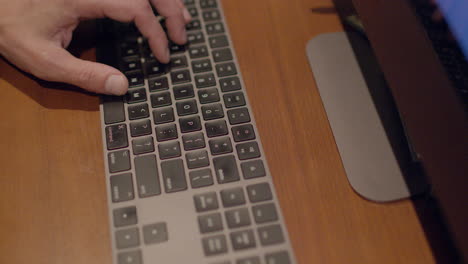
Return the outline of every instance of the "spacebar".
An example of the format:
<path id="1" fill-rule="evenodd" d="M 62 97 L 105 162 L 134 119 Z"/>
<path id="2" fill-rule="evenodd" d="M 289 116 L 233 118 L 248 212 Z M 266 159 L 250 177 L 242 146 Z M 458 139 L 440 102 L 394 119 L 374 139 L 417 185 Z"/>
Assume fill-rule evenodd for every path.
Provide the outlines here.
<path id="1" fill-rule="evenodd" d="M 161 165 L 162 172 L 165 189 L 167 193 L 182 191 L 187 189 L 187 183 L 185 175 L 184 165 L 182 159 L 176 159 L 178 160 L 173 160 L 162 162 Z"/>

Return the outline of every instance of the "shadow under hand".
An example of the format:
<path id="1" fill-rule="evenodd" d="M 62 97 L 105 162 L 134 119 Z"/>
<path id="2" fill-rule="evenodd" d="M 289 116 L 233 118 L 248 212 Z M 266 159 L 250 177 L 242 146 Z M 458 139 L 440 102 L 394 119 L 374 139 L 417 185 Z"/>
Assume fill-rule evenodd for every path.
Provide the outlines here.
<path id="1" fill-rule="evenodd" d="M 99 111 L 99 98 L 97 94 L 88 92 L 78 87 L 63 83 L 50 82 L 42 80 L 32 75 L 21 70 L 9 62 L 4 58 L 0 56 L 0 79 L 4 80 L 32 99 L 45 108 L 50 109 L 62 109 L 92 111 Z M 95 60 L 96 33 L 95 21 L 87 21 L 81 23 L 79 27 L 75 30 L 73 39 L 68 49 L 73 55 L 82 59 L 91 60 Z"/>

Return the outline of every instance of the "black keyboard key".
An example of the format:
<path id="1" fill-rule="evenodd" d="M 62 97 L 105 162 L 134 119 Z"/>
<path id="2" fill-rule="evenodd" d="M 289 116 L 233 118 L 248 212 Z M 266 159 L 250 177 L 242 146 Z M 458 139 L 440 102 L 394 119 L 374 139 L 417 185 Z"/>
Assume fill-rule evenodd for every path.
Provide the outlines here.
<path id="1" fill-rule="evenodd" d="M 221 137 L 223 138 L 218 138 L 209 140 L 209 144 L 211 153 L 213 155 L 218 155 L 223 154 L 230 153 L 234 150 L 233 149 L 230 137 Z"/>
<path id="2" fill-rule="evenodd" d="M 244 230 L 240 231 L 237 231 L 230 234 L 230 235 L 232 246 L 236 251 L 238 250 L 242 250 L 254 248 L 256 247 L 256 242 L 254 236 L 254 232 L 251 230 Z"/>
<path id="3" fill-rule="evenodd" d="M 277 252 L 268 254 L 265 255 L 265 263 L 268 264 L 280 264 L 278 263 L 285 264 L 290 264 L 292 263 L 290 259 L 289 254 L 287 251 L 279 251 L 281 252 Z"/>
<path id="4" fill-rule="evenodd" d="M 215 62 L 218 62 L 229 61 L 233 59 L 233 56 L 230 49 L 228 48 L 224 48 L 226 49 L 222 49 L 214 50 L 212 53 L 213 58 Z"/>
<path id="5" fill-rule="evenodd" d="M 136 178 L 137 187 L 140 199 L 141 198 L 149 197 L 161 194 L 161 190 L 158 172 L 156 160 L 156 155 L 147 155 L 145 156 L 139 156 L 134 159 Z"/>
<path id="6" fill-rule="evenodd" d="M 222 218 L 220 213 L 214 213 L 212 214 L 205 215 L 201 216 L 198 216 L 198 221 L 199 225 L 200 233 L 204 234 L 207 233 L 219 231 L 223 230 Z"/>
<path id="7" fill-rule="evenodd" d="M 107 149 L 110 150 L 127 147 L 128 146 L 127 133 L 127 128 L 126 124 L 116 124 L 118 125 L 113 125 L 105 127 L 106 141 Z"/>
<path id="8" fill-rule="evenodd" d="M 222 91 L 224 92 L 228 92 L 238 90 L 242 89 L 241 88 L 241 86 L 240 81 L 238 77 L 230 77 L 226 78 L 220 79 L 220 86 Z"/>
<path id="9" fill-rule="evenodd" d="M 157 223 L 143 226 L 142 233 L 143 231 L 143 239 L 145 244 L 147 245 L 165 242 L 168 241 L 169 237 L 167 228 L 167 224 L 163 222 L 159 223 Z"/>
<path id="10" fill-rule="evenodd" d="M 203 43 L 205 42 L 205 38 L 203 32 L 199 31 L 201 32 L 188 33 L 187 35 L 187 39 L 189 44 L 194 44 Z"/>
<path id="11" fill-rule="evenodd" d="M 259 202 L 272 200 L 273 198 L 272 193 L 270 187 L 268 183 L 259 183 L 261 184 L 257 184 L 251 185 L 247 187 L 247 191 L 249 198 L 250 202 L 253 203 Z"/>
<path id="12" fill-rule="evenodd" d="M 235 109 L 229 110 L 227 112 L 227 115 L 229 119 L 229 123 L 232 125 L 233 125 L 250 122 L 251 121 L 248 109 L 246 108 L 239 108 Z"/>
<path id="13" fill-rule="evenodd" d="M 206 147 L 205 146 L 205 141 L 203 133 L 199 132 L 200 133 L 194 133 L 187 135 L 182 136 L 182 140 L 183 142 L 184 148 L 186 151 L 191 150 L 202 148 Z"/>
<path id="14" fill-rule="evenodd" d="M 236 149 L 238 154 L 239 159 L 242 160 L 257 158 L 261 156 L 260 150 L 258 145 L 257 142 L 246 142 L 248 143 L 244 143 L 236 145 Z"/>
<path id="15" fill-rule="evenodd" d="M 212 69 L 211 61 L 208 59 L 201 59 L 203 60 L 192 61 L 192 68 L 194 72 L 194 73 L 198 73 L 205 72 L 213 70 Z"/>
<path id="16" fill-rule="evenodd" d="M 125 72 L 137 70 L 141 70 L 141 63 L 138 57 L 134 57 L 127 60 L 123 60 L 121 68 L 123 72 Z"/>
<path id="17" fill-rule="evenodd" d="M 254 217 L 256 223 L 259 224 L 276 221 L 278 220 L 278 215 L 274 204 L 272 203 L 268 203 L 270 204 L 265 204 L 257 205 L 252 207 L 252 213 Z"/>
<path id="18" fill-rule="evenodd" d="M 166 193 L 170 193 L 175 192 L 182 191 L 187 189 L 187 182 L 185 177 L 185 173 L 183 161 L 181 159 L 172 160 L 166 161 L 161 162 L 161 166 L 163 179 Z"/>
<path id="19" fill-rule="evenodd" d="M 202 170 L 191 171 L 189 174 L 191 184 L 192 188 L 199 188 L 213 185 L 214 184 L 212 175 L 211 170 L 212 169 L 200 169 Z"/>
<path id="20" fill-rule="evenodd" d="M 147 100 L 146 92 L 145 88 L 141 88 L 137 89 L 130 89 L 126 95 L 126 100 L 128 104 L 138 103 L 139 102 L 143 102 Z"/>
<path id="21" fill-rule="evenodd" d="M 256 256 L 252 257 L 250 257 L 238 259 L 235 264 L 261 264 L 261 262 L 260 257 Z M 274 263 L 267 263 L 270 264 L 281 263 L 283 262 L 276 262 Z"/>
<path id="22" fill-rule="evenodd" d="M 128 106 L 128 111 L 129 119 L 132 120 L 138 119 L 145 118 L 149 117 L 149 113 L 148 104 L 144 103 L 146 104 L 134 105 Z"/>
<path id="23" fill-rule="evenodd" d="M 194 97 L 194 91 L 192 83 L 187 85 L 183 85 L 174 87 L 173 90 L 174 96 L 176 100 L 190 98 Z"/>
<path id="24" fill-rule="evenodd" d="M 159 144 L 158 147 L 159 155 L 160 159 L 167 159 L 181 156 L 181 152 L 180 145 L 178 141 L 170 141 L 172 142 L 163 143 Z"/>
<path id="25" fill-rule="evenodd" d="M 137 215 L 137 211 L 135 206 L 131 206 L 122 208 L 114 209 L 113 212 L 113 218 L 114 226 L 116 227 L 120 227 L 132 225 L 136 225 L 138 221 Z"/>
<path id="26" fill-rule="evenodd" d="M 135 57 L 139 55 L 138 44 L 135 42 L 131 42 L 133 43 L 126 43 L 122 44 L 121 49 L 121 56 L 124 57 Z"/>
<path id="27" fill-rule="evenodd" d="M 227 135 L 228 134 L 228 130 L 226 122 L 223 120 L 218 120 L 216 121 L 206 122 L 205 125 L 206 130 L 208 138 L 209 137 L 214 137 L 218 136 Z"/>
<path id="28" fill-rule="evenodd" d="M 235 141 L 237 142 L 250 140 L 255 139 L 255 133 L 252 125 L 248 124 L 244 125 L 242 125 L 234 127 L 232 127 L 232 133 Z"/>
<path id="29" fill-rule="evenodd" d="M 282 243 L 284 242 L 284 238 L 282 230 L 280 225 L 273 225 L 269 226 L 266 226 L 258 228 L 258 234 L 261 244 L 264 246 L 272 245 Z M 284 263 L 286 262 L 282 262 L 280 263 Z"/>
<path id="30" fill-rule="evenodd" d="M 178 115 L 181 116 L 187 115 L 194 114 L 198 113 L 198 110 L 197 105 L 195 100 L 186 100 L 188 101 L 177 102 L 176 105 Z"/>
<path id="31" fill-rule="evenodd" d="M 175 124 L 169 124 L 165 125 L 162 125 L 156 126 L 156 134 L 157 140 L 158 142 L 165 141 L 173 139 L 176 139 L 178 136 L 177 129 Z"/>
<path id="32" fill-rule="evenodd" d="M 148 61 L 146 65 L 146 72 L 147 76 L 151 76 L 150 77 L 162 75 L 166 73 L 166 66 L 156 61 Z"/>
<path id="33" fill-rule="evenodd" d="M 193 7 L 190 7 L 186 9 L 189 11 L 189 12 L 192 18 L 199 16 L 198 15 L 198 13 L 197 8 Z"/>
<path id="34" fill-rule="evenodd" d="M 224 47 L 227 47 L 229 44 L 227 37 L 224 35 L 221 35 L 217 36 L 209 37 L 209 42 L 210 46 L 212 49 Z"/>
<path id="35" fill-rule="evenodd" d="M 149 136 L 150 137 L 143 137 L 136 139 L 132 140 L 132 146 L 134 155 L 137 155 L 152 152 L 154 151 L 154 146 L 153 137 Z"/>
<path id="36" fill-rule="evenodd" d="M 173 122 L 174 120 L 174 115 L 173 108 L 171 107 L 167 107 L 163 108 L 160 108 L 153 110 L 153 115 L 154 123 L 158 125 L 159 124 L 167 123 L 169 122 Z"/>
<path id="37" fill-rule="evenodd" d="M 226 108 L 231 108 L 241 106 L 245 106 L 246 104 L 245 98 L 242 92 L 237 92 L 233 93 L 225 94 L 223 96 L 223 99 L 225 103 Z"/>
<path id="38" fill-rule="evenodd" d="M 254 160 L 256 161 L 251 161 L 242 163 L 241 166 L 242 171 L 245 179 L 249 179 L 261 177 L 266 176 L 266 173 L 264 165 L 262 160 Z"/>
<path id="39" fill-rule="evenodd" d="M 212 256 L 226 253 L 228 252 L 227 243 L 225 235 L 215 235 L 217 236 L 206 237 L 202 239 L 202 243 L 204 251 L 205 256 Z"/>
<path id="40" fill-rule="evenodd" d="M 170 62 L 169 64 L 171 69 L 187 67 L 188 65 L 186 56 L 177 56 L 179 57 L 175 57 L 171 58 Z"/>
<path id="41" fill-rule="evenodd" d="M 189 48 L 189 52 L 190 58 L 194 59 L 199 58 L 200 58 L 208 56 L 208 50 L 206 46 L 204 45 L 200 46 L 196 46 L 192 47 Z"/>
<path id="42" fill-rule="evenodd" d="M 105 95 L 107 96 L 103 96 L 103 104 L 104 118 L 105 124 L 111 124 L 125 121 L 125 117 L 124 104 L 122 98 L 123 97 L 113 96 L 109 96 Z"/>
<path id="43" fill-rule="evenodd" d="M 160 91 L 161 90 L 165 90 L 169 89 L 169 86 L 167 77 L 160 77 L 158 78 L 153 78 L 149 79 L 149 86 L 150 92 Z"/>
<path id="44" fill-rule="evenodd" d="M 205 9 L 206 8 L 216 8 L 217 6 L 216 0 L 200 0 L 200 4 L 201 8 Z"/>
<path id="45" fill-rule="evenodd" d="M 169 49 L 171 54 L 175 54 L 185 52 L 186 48 L 184 45 L 178 45 L 174 43 L 170 43 L 169 45 Z"/>
<path id="46" fill-rule="evenodd" d="M 218 182 L 219 184 L 237 181 L 240 179 L 238 170 L 235 157 L 232 155 L 228 155 L 230 156 L 225 156 L 213 158 L 214 167 Z"/>
<path id="47" fill-rule="evenodd" d="M 231 62 L 226 62 L 228 63 L 224 63 L 218 64 L 216 66 L 216 71 L 219 77 L 223 77 L 237 74 L 237 70 L 235 64 Z"/>
<path id="48" fill-rule="evenodd" d="M 200 194 L 194 196 L 194 201 L 195 207 L 197 212 L 204 212 L 218 209 L 219 206 L 218 203 L 216 192 L 210 192 L 208 193 Z"/>
<path id="49" fill-rule="evenodd" d="M 210 162 L 209 161 L 208 154 L 206 150 L 201 150 L 197 151 L 193 151 L 186 153 L 186 159 L 188 168 L 191 169 L 199 168 L 209 166 Z"/>
<path id="50" fill-rule="evenodd" d="M 193 20 L 186 25 L 186 30 L 188 31 L 193 30 L 197 30 L 201 29 L 201 25 L 200 20 L 196 19 L 191 19 Z"/>
<path id="51" fill-rule="evenodd" d="M 137 87 L 139 86 L 143 86 L 144 84 L 144 77 L 142 71 L 133 71 L 125 74 L 128 80 L 129 86 L 129 88 Z"/>
<path id="52" fill-rule="evenodd" d="M 181 132 L 184 133 L 196 131 L 198 131 L 202 129 L 201 121 L 199 116 L 192 116 L 190 117 L 180 118 L 179 121 Z"/>
<path id="53" fill-rule="evenodd" d="M 198 93 L 199 100 L 201 104 L 205 104 L 209 103 L 216 102 L 220 101 L 220 97 L 219 94 L 218 89 L 214 88 L 211 88 L 207 89 L 199 90 Z"/>
<path id="54" fill-rule="evenodd" d="M 204 11 L 202 15 L 205 22 L 209 22 L 217 20 L 219 20 L 221 16 L 220 17 L 220 12 L 217 10 L 211 10 L 209 11 Z"/>
<path id="55" fill-rule="evenodd" d="M 207 24 L 206 26 L 206 30 L 209 35 L 223 33 L 225 32 L 223 24 L 220 22 L 216 22 L 218 23 Z"/>
<path id="56" fill-rule="evenodd" d="M 132 251 L 120 253 L 119 252 L 117 256 L 118 262 L 116 263 L 121 264 L 143 264 L 142 259 L 141 251 L 139 250 L 135 250 L 137 251 Z"/>
<path id="57" fill-rule="evenodd" d="M 216 84 L 216 80 L 214 74 L 210 73 L 210 74 L 199 75 L 195 76 L 195 81 L 197 89 L 198 88 L 203 88 L 213 86 L 217 85 Z"/>
<path id="58" fill-rule="evenodd" d="M 245 204 L 246 202 L 244 194 L 242 187 L 238 187 L 229 189 L 225 190 L 222 190 L 220 193 L 222 201 L 224 207 L 231 207 Z"/>
<path id="59" fill-rule="evenodd" d="M 247 208 L 241 208 L 239 209 L 229 210 L 225 212 L 225 216 L 227 224 L 229 228 L 236 228 L 240 227 L 249 226 L 251 223 L 248 210 Z"/>
<path id="60" fill-rule="evenodd" d="M 150 98 L 151 100 L 151 104 L 153 108 L 171 105 L 172 103 L 170 92 L 159 92 L 161 93 L 157 93 L 151 94 Z"/>
<path id="61" fill-rule="evenodd" d="M 211 120 L 220 118 L 224 117 L 224 113 L 223 108 L 221 104 L 217 103 L 217 104 L 208 105 L 204 106 L 201 107 L 202 113 L 204 120 Z"/>
<path id="62" fill-rule="evenodd" d="M 151 134 L 152 131 L 151 122 L 148 118 L 147 120 L 135 121 L 130 123 L 130 132 L 132 137 L 137 137 L 139 136 Z"/>
<path id="63" fill-rule="evenodd" d="M 182 71 L 171 72 L 171 77 L 173 85 L 174 84 L 178 84 L 188 82 L 192 81 L 191 80 L 190 72 L 187 70 L 180 70 Z"/>
<path id="64" fill-rule="evenodd" d="M 110 177 L 111 192 L 111 196 L 112 202 L 119 202 L 132 200 L 134 199 L 134 195 L 132 178 L 132 174 L 131 173 L 127 173 L 125 174 L 115 175 Z"/>
<path id="65" fill-rule="evenodd" d="M 108 161 L 109 171 L 112 173 L 130 170 L 131 169 L 130 158 L 130 152 L 127 150 L 122 150 L 120 151 L 112 152 L 108 153 Z"/>

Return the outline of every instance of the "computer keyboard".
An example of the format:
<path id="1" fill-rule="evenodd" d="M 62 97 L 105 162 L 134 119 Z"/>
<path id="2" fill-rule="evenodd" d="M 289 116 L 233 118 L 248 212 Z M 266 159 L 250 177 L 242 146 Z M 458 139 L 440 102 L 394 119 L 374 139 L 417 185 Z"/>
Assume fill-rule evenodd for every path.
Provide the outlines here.
<path id="1" fill-rule="evenodd" d="M 170 44 L 171 62 L 164 66 L 155 60 L 148 45 L 138 32 L 134 25 L 105 21 L 101 25 L 102 34 L 98 49 L 98 60 L 121 69 L 128 78 L 130 86 L 128 93 L 124 97 L 103 96 L 100 108 L 102 123 L 110 229 L 114 264 L 292 264 L 296 263 L 273 184 L 248 100 L 220 3 L 215 0 L 184 1 L 193 18 L 187 28 L 189 44 L 182 46 Z"/>

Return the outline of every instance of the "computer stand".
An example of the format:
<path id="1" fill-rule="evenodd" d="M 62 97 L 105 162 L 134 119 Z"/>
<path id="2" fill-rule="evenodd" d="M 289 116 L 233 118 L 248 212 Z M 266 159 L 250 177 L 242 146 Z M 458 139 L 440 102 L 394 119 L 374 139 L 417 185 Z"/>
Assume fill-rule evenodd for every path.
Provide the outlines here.
<path id="1" fill-rule="evenodd" d="M 307 54 L 335 139 L 346 173 L 349 182 L 355 191 L 367 199 L 378 202 L 385 202 L 398 200 L 410 197 L 428 190 L 428 185 L 425 180 L 423 171 L 417 160 L 417 153 L 413 152 L 406 136 L 392 97 L 367 40 L 359 34 L 347 32 L 339 32 L 320 35 L 310 40 L 307 46 Z"/>

